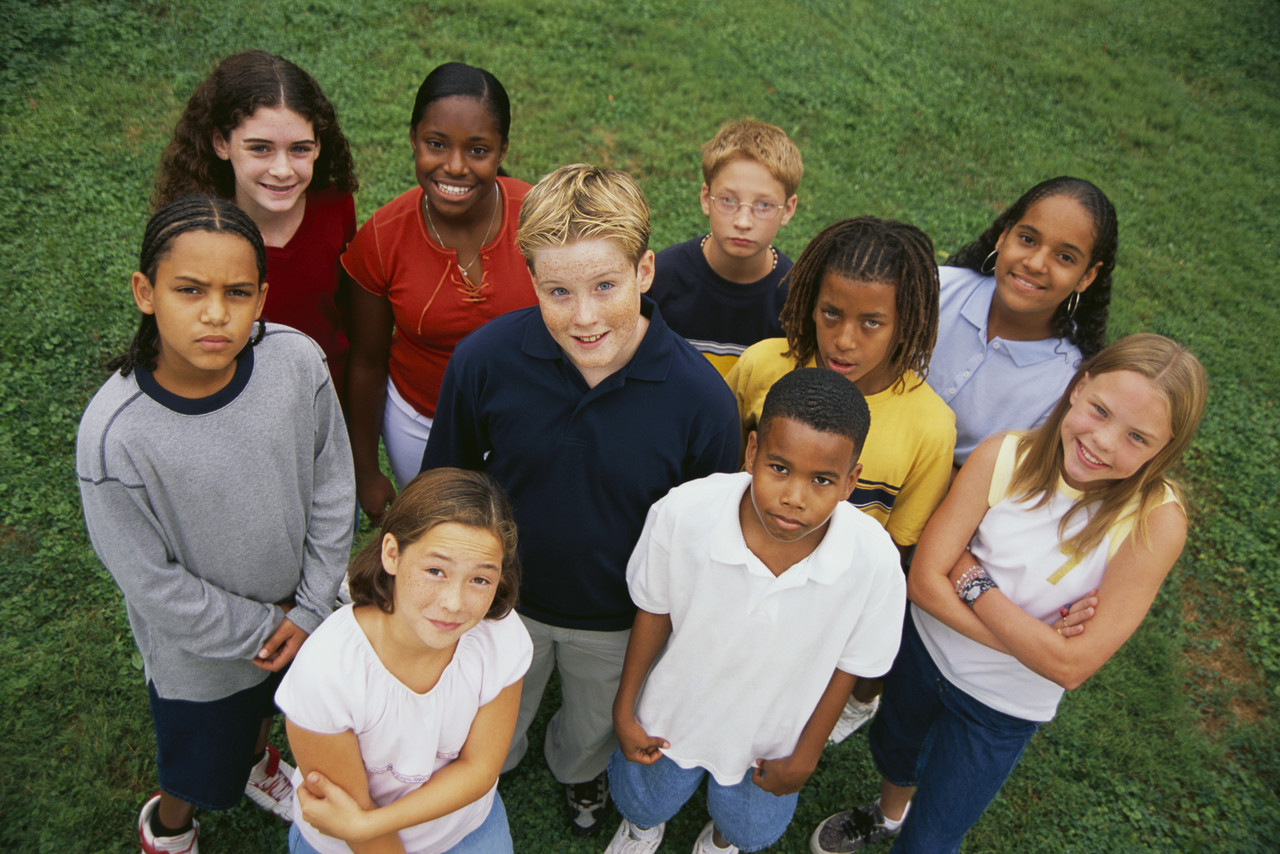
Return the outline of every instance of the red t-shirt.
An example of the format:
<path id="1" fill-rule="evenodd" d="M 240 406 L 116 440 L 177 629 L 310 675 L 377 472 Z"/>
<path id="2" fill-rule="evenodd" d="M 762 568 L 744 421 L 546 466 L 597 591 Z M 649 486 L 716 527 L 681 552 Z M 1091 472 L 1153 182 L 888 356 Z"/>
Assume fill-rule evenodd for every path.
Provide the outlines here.
<path id="1" fill-rule="evenodd" d="M 478 295 L 465 286 L 458 268 L 457 252 L 438 245 L 430 235 L 421 212 L 422 188 L 413 188 L 380 208 L 359 230 L 340 260 L 348 273 L 366 292 L 389 299 L 394 315 L 394 331 L 390 347 L 389 374 L 398 392 L 422 414 L 433 418 L 445 367 L 458 341 L 493 317 L 537 303 L 527 266 L 515 243 L 520 205 L 531 185 L 508 177 L 497 178 L 504 198 L 501 224 L 495 237 L 481 249 L 483 276 Z"/>
<path id="2" fill-rule="evenodd" d="M 338 258 L 357 230 L 353 195 L 330 188 L 306 195 L 303 221 L 289 242 L 283 247 L 267 247 L 267 280 L 269 286 L 264 316 L 267 320 L 292 326 L 314 339 L 324 351 L 336 388 L 340 389 L 344 373 L 348 343 L 342 328 L 336 300 L 339 282 Z"/>

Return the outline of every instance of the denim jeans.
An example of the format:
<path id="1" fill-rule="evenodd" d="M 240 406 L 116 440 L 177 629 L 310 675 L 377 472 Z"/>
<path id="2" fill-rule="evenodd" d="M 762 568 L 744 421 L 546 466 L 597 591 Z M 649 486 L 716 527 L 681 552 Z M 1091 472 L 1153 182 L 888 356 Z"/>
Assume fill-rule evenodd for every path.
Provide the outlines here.
<path id="1" fill-rule="evenodd" d="M 990 708 L 962 691 L 944 677 L 923 644 L 908 613 L 898 657 L 885 680 L 880 710 L 872 722 L 869 739 L 873 759 L 883 778 L 898 786 L 918 786 L 905 822 L 892 852 L 958 852 L 965 833 L 981 816 L 1016 765 L 1040 723 L 1011 716 Z"/>
<path id="2" fill-rule="evenodd" d="M 671 819 L 695 792 L 707 772 L 702 768 L 684 769 L 664 755 L 651 766 L 627 761 L 619 750 L 610 757 L 608 770 L 611 795 L 620 813 L 637 827 L 650 828 Z M 716 827 L 725 838 L 745 852 L 757 851 L 774 843 L 783 835 L 795 811 L 799 794 L 776 796 L 754 785 L 750 772 L 734 786 L 724 786 L 708 778 L 707 807 Z"/>
<path id="3" fill-rule="evenodd" d="M 483 823 L 446 852 L 443 854 L 512 854 L 513 847 L 504 806 L 500 794 L 496 793 L 490 812 Z M 296 822 L 291 825 L 288 840 L 290 854 L 320 854 L 303 836 Z"/>

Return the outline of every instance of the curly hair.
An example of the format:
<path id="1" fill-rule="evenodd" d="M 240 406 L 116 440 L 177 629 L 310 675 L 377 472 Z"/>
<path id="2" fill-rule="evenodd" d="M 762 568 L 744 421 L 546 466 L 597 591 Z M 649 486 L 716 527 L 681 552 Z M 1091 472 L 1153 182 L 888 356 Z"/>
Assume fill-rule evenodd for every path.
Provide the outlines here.
<path id="1" fill-rule="evenodd" d="M 838 221 L 822 230 L 805 248 L 789 273 L 790 289 L 780 317 L 788 342 L 787 354 L 799 367 L 808 363 L 817 354 L 817 336 L 814 312 L 824 276 L 829 272 L 855 281 L 884 283 L 894 287 L 898 337 L 889 358 L 897 389 L 905 389 L 905 372 L 912 370 L 923 380 L 927 376 L 929 363 L 936 340 L 939 314 L 939 282 L 932 241 L 921 229 L 905 223 L 866 216 Z"/>
<path id="2" fill-rule="evenodd" d="M 954 253 L 943 262 L 945 266 L 963 267 L 987 275 L 983 266 L 1003 234 L 1018 223 L 1033 205 L 1044 199 L 1061 195 L 1074 199 L 1090 214 L 1094 224 L 1094 241 L 1087 266 L 1102 265 L 1091 285 L 1081 295 L 1073 317 L 1067 310 L 1065 299 L 1058 307 L 1051 320 L 1054 337 L 1063 338 L 1077 346 L 1086 360 L 1104 348 L 1113 274 L 1118 246 L 1118 230 L 1117 215 L 1113 204 L 1099 188 L 1087 180 L 1066 176 L 1060 176 L 1039 183 L 1029 190 L 997 217 L 979 237 Z"/>
<path id="3" fill-rule="evenodd" d="M 211 194 L 226 198 L 234 198 L 234 174 L 231 164 L 217 155 L 212 141 L 215 133 L 229 139 L 233 130 L 260 108 L 286 107 L 311 123 L 320 148 L 309 190 L 332 188 L 354 194 L 358 184 L 348 142 L 341 130 L 334 108 L 313 77 L 294 63 L 261 50 L 249 50 L 225 58 L 195 90 L 175 128 L 174 135 L 163 154 L 152 201 L 155 210 L 184 195 Z"/>
<path id="4" fill-rule="evenodd" d="M 835 372 L 818 368 L 799 368 L 781 376 L 769 390 L 765 398 L 757 427 L 758 442 L 763 440 L 773 419 L 788 418 L 820 432 L 834 433 L 849 438 L 856 448 L 855 459 L 861 451 L 869 431 L 871 418 L 864 396 L 854 383 L 849 382 Z"/>
<path id="5" fill-rule="evenodd" d="M 185 232 L 199 231 L 230 234 L 245 239 L 254 250 L 259 286 L 266 276 L 266 250 L 259 230 L 248 214 L 229 200 L 207 195 L 183 196 L 164 206 L 150 218 L 144 233 L 138 269 L 150 282 L 155 283 L 159 263 L 167 257 L 174 241 Z M 143 313 L 137 330 L 125 353 L 109 361 L 107 367 L 109 371 L 119 370 L 122 376 L 126 376 L 139 365 L 150 371 L 155 370 L 159 339 L 156 315 Z M 265 324 L 259 319 L 257 332 L 248 345 L 255 346 L 265 333 Z"/>

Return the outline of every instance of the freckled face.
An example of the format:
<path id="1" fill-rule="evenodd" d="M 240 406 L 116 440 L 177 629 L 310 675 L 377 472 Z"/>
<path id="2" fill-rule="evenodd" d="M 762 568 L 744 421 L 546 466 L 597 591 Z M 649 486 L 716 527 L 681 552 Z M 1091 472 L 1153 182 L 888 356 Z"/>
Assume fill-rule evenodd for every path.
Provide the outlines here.
<path id="1" fill-rule="evenodd" d="M 1168 444 L 1172 437 L 1168 401 L 1147 376 L 1131 371 L 1115 371 L 1084 378 L 1071 393 L 1071 407 L 1063 421 L 1060 433 L 1064 454 L 1064 479 L 1074 488 L 1083 490 L 1126 478 L 1134 474 Z"/>
<path id="2" fill-rule="evenodd" d="M 741 513 L 745 531 L 762 530 L 772 539 L 782 542 L 795 542 L 825 527 L 836 506 L 851 494 L 861 469 L 861 464 L 854 464 L 856 450 L 853 441 L 846 436 L 817 430 L 792 418 L 778 417 L 770 421 L 762 441 L 758 431 L 749 434 L 744 469 L 752 475 L 752 482 Z M 752 507 L 744 506 L 747 499 Z"/>
<path id="3" fill-rule="evenodd" d="M 313 177 L 314 165 L 321 151 L 311 122 L 286 107 L 261 107 L 231 131 L 229 139 L 215 132 L 213 142 L 216 154 L 231 163 L 235 179 L 235 203 L 257 221 L 264 216 L 289 211 L 301 200 Z"/>
<path id="4" fill-rule="evenodd" d="M 995 266 L 996 288 L 995 298 L 1005 310 L 1028 316 L 1043 324 L 1046 337 L 1051 333 L 1051 319 L 1058 306 L 1074 292 L 1082 292 L 1090 286 L 1101 266 L 1101 262 L 1089 264 L 1094 242 L 1094 221 L 1088 211 L 1073 197 L 1060 195 L 1042 199 L 1031 206 L 1021 220 L 1006 230 L 996 244 L 997 254 Z"/>
<path id="5" fill-rule="evenodd" d="M 549 331 L 566 356 L 593 386 L 628 363 L 638 348 L 648 325 L 642 317 L 640 295 L 648 289 L 654 276 L 653 253 L 647 250 L 638 263 L 634 265 L 613 240 L 579 240 L 562 246 L 540 249 L 534 255 L 532 276 L 543 319 Z"/>
<path id="6" fill-rule="evenodd" d="M 849 379 L 867 396 L 884 391 L 897 379 L 891 366 L 891 358 L 898 339 L 895 287 L 891 284 L 855 281 L 833 272 L 827 272 L 823 276 L 813 315 L 816 331 L 819 366 L 833 370 Z"/>
<path id="7" fill-rule="evenodd" d="M 398 627 L 426 647 L 436 651 L 451 649 L 462 635 L 484 618 L 492 604 L 500 580 L 503 556 L 501 542 L 495 533 L 489 530 L 451 522 L 438 525 L 401 550 L 392 535 L 383 536 L 382 559 L 384 570 L 395 578 L 393 619 Z"/>

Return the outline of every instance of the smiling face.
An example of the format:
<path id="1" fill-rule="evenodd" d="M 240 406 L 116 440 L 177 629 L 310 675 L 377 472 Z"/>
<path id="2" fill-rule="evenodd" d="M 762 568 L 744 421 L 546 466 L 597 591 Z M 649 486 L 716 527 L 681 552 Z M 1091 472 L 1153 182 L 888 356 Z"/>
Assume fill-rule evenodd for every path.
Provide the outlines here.
<path id="1" fill-rule="evenodd" d="M 302 198 L 312 179 L 314 166 L 321 150 L 311 122 L 286 107 L 261 107 L 231 131 L 229 139 L 215 132 L 213 142 L 216 154 L 231 164 L 235 179 L 235 203 L 256 221 L 290 211 Z"/>
<path id="2" fill-rule="evenodd" d="M 817 365 L 836 371 L 851 381 L 867 396 L 883 391 L 895 382 L 897 378 L 890 362 L 898 337 L 895 287 L 885 283 L 855 281 L 832 271 L 823 275 L 813 314 L 817 343 Z"/>
<path id="3" fill-rule="evenodd" d="M 257 263 L 253 248 L 244 237 L 223 233 L 190 230 L 173 239 L 166 254 L 157 264 L 154 282 L 140 272 L 133 273 L 132 292 L 141 312 L 155 315 L 159 336 L 154 377 L 164 389 L 187 398 L 203 398 L 223 388 L 235 374 L 236 358 L 245 347 L 262 312 L 267 290 L 266 283 L 259 284 Z"/>
<path id="4" fill-rule="evenodd" d="M 433 651 L 451 650 L 462 635 L 484 618 L 493 602 L 501 576 L 503 557 L 501 541 L 493 531 L 448 521 L 431 528 L 423 536 L 401 549 L 392 534 L 383 535 L 382 562 L 385 573 L 394 576 L 394 610 L 391 615 L 398 638 L 410 646 L 418 644 Z"/>
<path id="5" fill-rule="evenodd" d="M 836 506 L 851 494 L 862 467 L 855 462 L 857 449 L 851 437 L 820 431 L 792 418 L 776 417 L 768 423 L 761 440 L 759 430 L 748 436 L 744 468 L 752 477 L 751 486 L 743 500 L 740 516 L 748 546 L 761 534 L 781 543 L 794 543 L 824 529 Z"/>
<path id="6" fill-rule="evenodd" d="M 532 276 L 543 320 L 556 343 L 592 387 L 628 363 L 639 347 L 649 322 L 642 316 L 640 295 L 649 289 L 654 273 L 653 251 L 646 251 L 634 265 L 613 240 L 585 240 L 536 250 L 532 264 Z"/>
<path id="7" fill-rule="evenodd" d="M 1082 292 L 1089 287 L 1101 267 L 1101 262 L 1089 263 L 1094 243 L 1094 222 L 1088 211 L 1075 199 L 1065 194 L 1042 199 L 1031 206 L 1020 220 L 1005 231 L 996 243 L 997 254 L 995 265 L 996 289 L 992 312 L 1000 311 L 1017 318 L 1017 326 L 1045 338 L 1052 335 L 1052 317 L 1058 306 L 1074 292 Z"/>
<path id="8" fill-rule="evenodd" d="M 796 207 L 796 195 L 787 196 L 783 185 L 762 163 L 746 158 L 737 158 L 722 166 L 714 175 L 709 185 L 703 184 L 701 192 L 701 209 L 709 217 L 711 236 L 704 249 L 708 261 L 717 272 L 728 269 L 735 270 L 744 262 L 758 257 L 762 264 L 772 265 L 772 254 L 767 252 L 779 229 L 790 221 Z M 711 202 L 711 196 L 731 198 L 740 203 L 753 204 L 762 202 L 772 205 L 785 205 L 770 219 L 758 219 L 748 207 L 741 206 L 732 214 L 723 213 Z"/>
<path id="9" fill-rule="evenodd" d="M 1130 477 L 1155 456 L 1172 438 L 1168 400 L 1147 376 L 1131 371 L 1113 371 L 1095 376 L 1087 375 L 1073 390 L 1070 397 L 1071 406 L 1063 420 L 1060 432 L 1064 456 L 1064 479 L 1074 488 L 1082 490 Z"/>
<path id="10" fill-rule="evenodd" d="M 433 210 L 446 220 L 489 216 L 490 194 L 507 149 L 492 114 L 481 100 L 467 96 L 451 96 L 431 102 L 410 134 L 414 154 L 416 176 Z"/>

